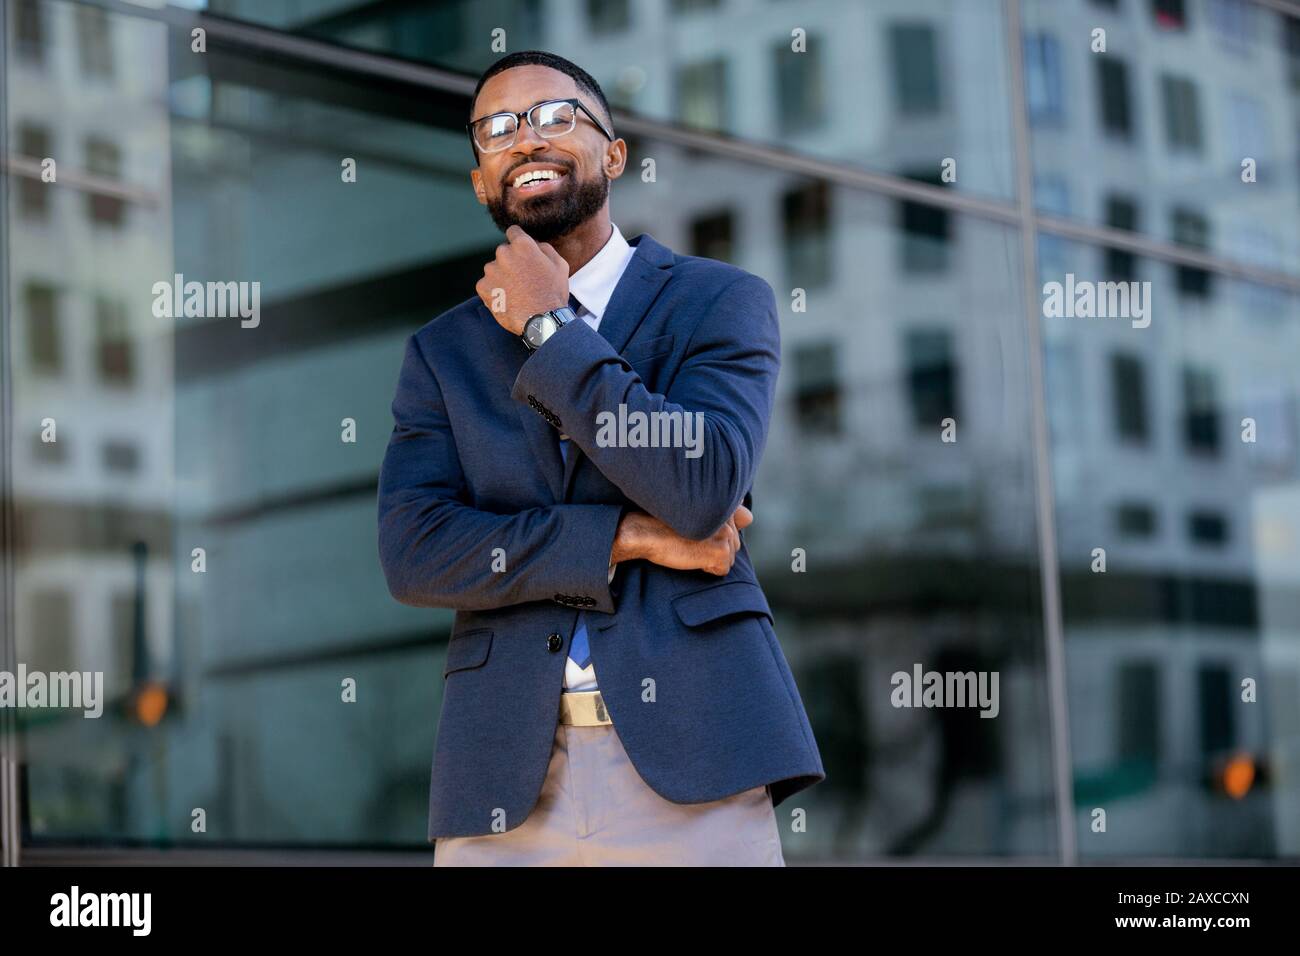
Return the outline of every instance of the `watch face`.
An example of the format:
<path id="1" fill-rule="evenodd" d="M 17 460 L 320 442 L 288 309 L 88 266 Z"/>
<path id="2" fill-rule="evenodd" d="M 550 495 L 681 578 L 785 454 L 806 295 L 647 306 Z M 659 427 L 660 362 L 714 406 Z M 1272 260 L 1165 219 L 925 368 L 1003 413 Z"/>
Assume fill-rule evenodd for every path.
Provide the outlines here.
<path id="1" fill-rule="evenodd" d="M 557 326 L 553 318 L 548 314 L 543 313 L 529 319 L 525 327 L 524 334 L 526 340 L 531 347 L 538 348 L 556 330 Z"/>

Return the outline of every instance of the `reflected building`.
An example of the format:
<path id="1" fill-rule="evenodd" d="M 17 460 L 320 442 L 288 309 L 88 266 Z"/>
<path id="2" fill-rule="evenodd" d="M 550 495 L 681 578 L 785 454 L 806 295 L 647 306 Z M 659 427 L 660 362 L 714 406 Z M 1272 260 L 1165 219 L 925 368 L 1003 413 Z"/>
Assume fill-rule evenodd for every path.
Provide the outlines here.
<path id="1" fill-rule="evenodd" d="M 630 141 L 629 173 L 613 187 L 614 221 L 682 252 L 730 261 L 766 279 L 782 307 L 783 375 L 746 538 L 813 723 L 829 778 L 801 796 L 808 832 L 784 835 L 787 859 L 1285 857 L 1298 853 L 1296 21 L 1260 4 L 1025 0 L 1021 50 L 1008 50 L 1004 4 L 995 0 L 208 3 L 211 12 L 259 26 L 257 43 L 172 7 L 165 16 L 50 0 L 12 5 L 6 65 L 12 179 L 7 254 L 16 295 L 22 284 L 75 275 L 77 306 L 14 298 L 14 423 L 33 417 L 46 394 L 36 391 L 54 353 L 90 367 L 98 285 L 129 311 L 132 414 L 146 463 L 129 486 L 156 537 L 113 521 L 111 473 L 14 455 L 16 507 L 21 512 L 69 479 L 55 510 L 84 507 L 86 527 L 108 527 L 101 577 L 131 595 L 131 542 L 149 541 L 147 627 L 108 630 L 109 585 L 91 583 L 90 534 L 73 539 L 57 574 L 53 528 L 19 541 L 20 653 L 27 634 L 63 634 L 69 659 L 97 660 L 123 633 L 149 635 L 128 689 L 150 678 L 166 681 L 176 705 L 156 729 L 128 718 L 90 730 L 58 728 L 60 744 L 30 749 L 28 829 L 34 845 L 86 840 L 194 846 L 421 847 L 442 660 L 452 615 L 393 603 L 379 572 L 374 537 L 375 481 L 404 337 L 464 297 L 500 237 L 468 188 L 471 153 L 463 129 L 473 76 L 496 57 L 492 30 L 505 29 L 509 49 L 544 47 L 576 60 L 603 83 Z M 1152 282 L 1151 327 L 1044 316 L 1025 291 L 1066 275 Z M 87 244 L 97 234 L 93 191 L 33 190 L 33 158 L 60 153 L 111 118 L 118 174 L 106 149 L 87 147 L 86 169 L 128 184 L 111 243 Z M 188 279 L 260 282 L 262 321 L 152 318 L 145 292 L 178 272 Z M 919 664 L 933 671 L 997 671 L 1001 700 L 994 720 L 975 711 L 894 708 L 891 675 Z M 102 442 L 121 424 L 118 391 L 56 388 L 72 441 Z M 97 101 L 83 98 L 84 74 L 50 69 L 98 47 L 77 45 L 78 18 L 101 17 L 117 51 L 115 82 Z M 1056 693 L 1048 654 L 1043 569 L 1060 569 L 1065 695 Z M 1017 208 L 1016 105 L 1023 98 L 1032 166 L 1034 217 Z M 24 189 L 69 217 L 38 255 L 42 224 L 28 214 Z M 1073 760 L 1069 792 L 1056 787 L 1052 728 L 1064 726 Z M 97 814 L 76 802 L 77 786 L 111 786 L 116 815 Z M 1038 495 L 1050 491 L 1055 551 L 1045 554 Z M 1257 182 L 1241 183 L 1237 153 L 1259 158 Z M 20 83 L 60 99 L 29 110 Z M 1169 249 L 1205 251 L 1197 266 L 1170 260 Z M 203 55 L 192 50 L 190 26 L 209 24 Z M 74 329 L 30 317 L 65 308 Z M 284 35 L 342 45 L 290 50 Z M 1240 703 L 1242 678 L 1257 680 L 1258 703 Z M 1037 229 L 1036 263 L 1026 261 L 1023 229 Z M 1092 29 L 1107 29 L 1104 56 L 1089 50 Z M 1240 441 L 1242 417 L 1258 424 L 1258 441 Z M 1093 809 L 1107 809 L 1107 834 L 1093 833 Z M 344 54 L 359 49 L 386 58 L 363 65 Z M 190 816 L 205 808 L 207 834 L 195 835 Z M 31 65 L 37 21 L 45 66 Z M 65 587 L 67 611 L 41 588 Z M 356 703 L 343 703 L 343 681 L 355 680 Z"/>
<path id="2" fill-rule="evenodd" d="M 128 716 L 135 690 L 165 678 L 173 664 L 175 574 L 169 549 L 173 492 L 173 377 L 171 329 L 151 314 L 151 284 L 169 274 L 172 219 L 170 170 L 162 160 L 168 139 L 164 30 L 158 25 L 123 32 L 104 10 L 87 5 L 10 3 L 5 78 L 9 242 L 5 250 L 9 305 L 11 447 L 9 451 L 16 533 L 12 617 L 16 658 L 33 670 L 103 672 L 104 716 L 99 720 L 63 720 L 55 712 L 21 711 L 28 786 L 44 799 L 31 802 L 26 821 L 34 835 L 60 830 L 69 819 L 86 830 L 129 830 L 142 820 L 135 812 L 148 752 Z"/>

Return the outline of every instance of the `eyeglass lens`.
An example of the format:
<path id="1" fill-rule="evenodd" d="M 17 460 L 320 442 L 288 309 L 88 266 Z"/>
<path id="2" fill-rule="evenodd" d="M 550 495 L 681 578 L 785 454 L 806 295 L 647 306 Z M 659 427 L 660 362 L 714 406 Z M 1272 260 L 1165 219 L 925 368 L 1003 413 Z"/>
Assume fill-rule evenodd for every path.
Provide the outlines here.
<path id="1" fill-rule="evenodd" d="M 513 144 L 518 128 L 518 116 L 503 113 L 486 117 L 476 123 L 473 128 L 474 137 L 479 149 L 488 152 L 506 148 Z M 572 104 L 565 102 L 547 102 L 536 105 L 530 112 L 533 127 L 541 137 L 555 137 L 569 132 L 575 124 L 575 111 Z"/>

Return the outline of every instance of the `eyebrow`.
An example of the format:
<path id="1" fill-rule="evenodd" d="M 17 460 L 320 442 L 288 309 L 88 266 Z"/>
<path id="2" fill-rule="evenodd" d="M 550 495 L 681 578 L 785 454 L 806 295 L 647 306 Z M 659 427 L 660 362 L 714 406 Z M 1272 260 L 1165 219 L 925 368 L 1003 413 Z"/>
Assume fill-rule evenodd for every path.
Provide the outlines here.
<path id="1" fill-rule="evenodd" d="M 488 113 L 483 114 L 475 119 L 471 119 L 471 122 L 481 119 L 496 115 L 509 114 L 517 116 L 519 112 L 525 112 L 540 104 L 556 100 L 560 100 L 577 99 L 581 102 L 580 98 L 573 96 L 550 96 L 537 100 L 521 111 L 512 111 L 508 109 L 495 110 Z"/>

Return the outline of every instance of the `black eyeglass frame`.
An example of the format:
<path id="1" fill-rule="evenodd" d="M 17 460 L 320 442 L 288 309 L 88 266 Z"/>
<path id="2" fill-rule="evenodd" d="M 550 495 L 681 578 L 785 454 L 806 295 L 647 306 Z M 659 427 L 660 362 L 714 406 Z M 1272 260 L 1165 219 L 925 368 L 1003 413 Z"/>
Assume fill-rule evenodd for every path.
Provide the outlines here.
<path id="1" fill-rule="evenodd" d="M 477 156 L 479 152 L 494 153 L 509 149 L 517 140 L 518 133 L 521 128 L 519 120 L 525 120 L 541 138 L 550 139 L 569 134 L 576 128 L 577 110 L 584 112 L 598 129 L 613 143 L 616 139 L 615 135 L 605 127 L 598 117 L 577 98 L 556 98 L 538 102 L 519 112 L 501 111 L 483 116 L 468 122 L 465 128 Z M 508 145 L 492 150 L 483 150 L 476 141 L 473 132 L 473 126 L 494 116 L 508 116 L 516 118 L 515 138 Z M 532 121 L 532 112 L 544 106 L 559 103 L 567 103 L 575 109 L 574 127 L 557 136 L 545 136 Z"/>

